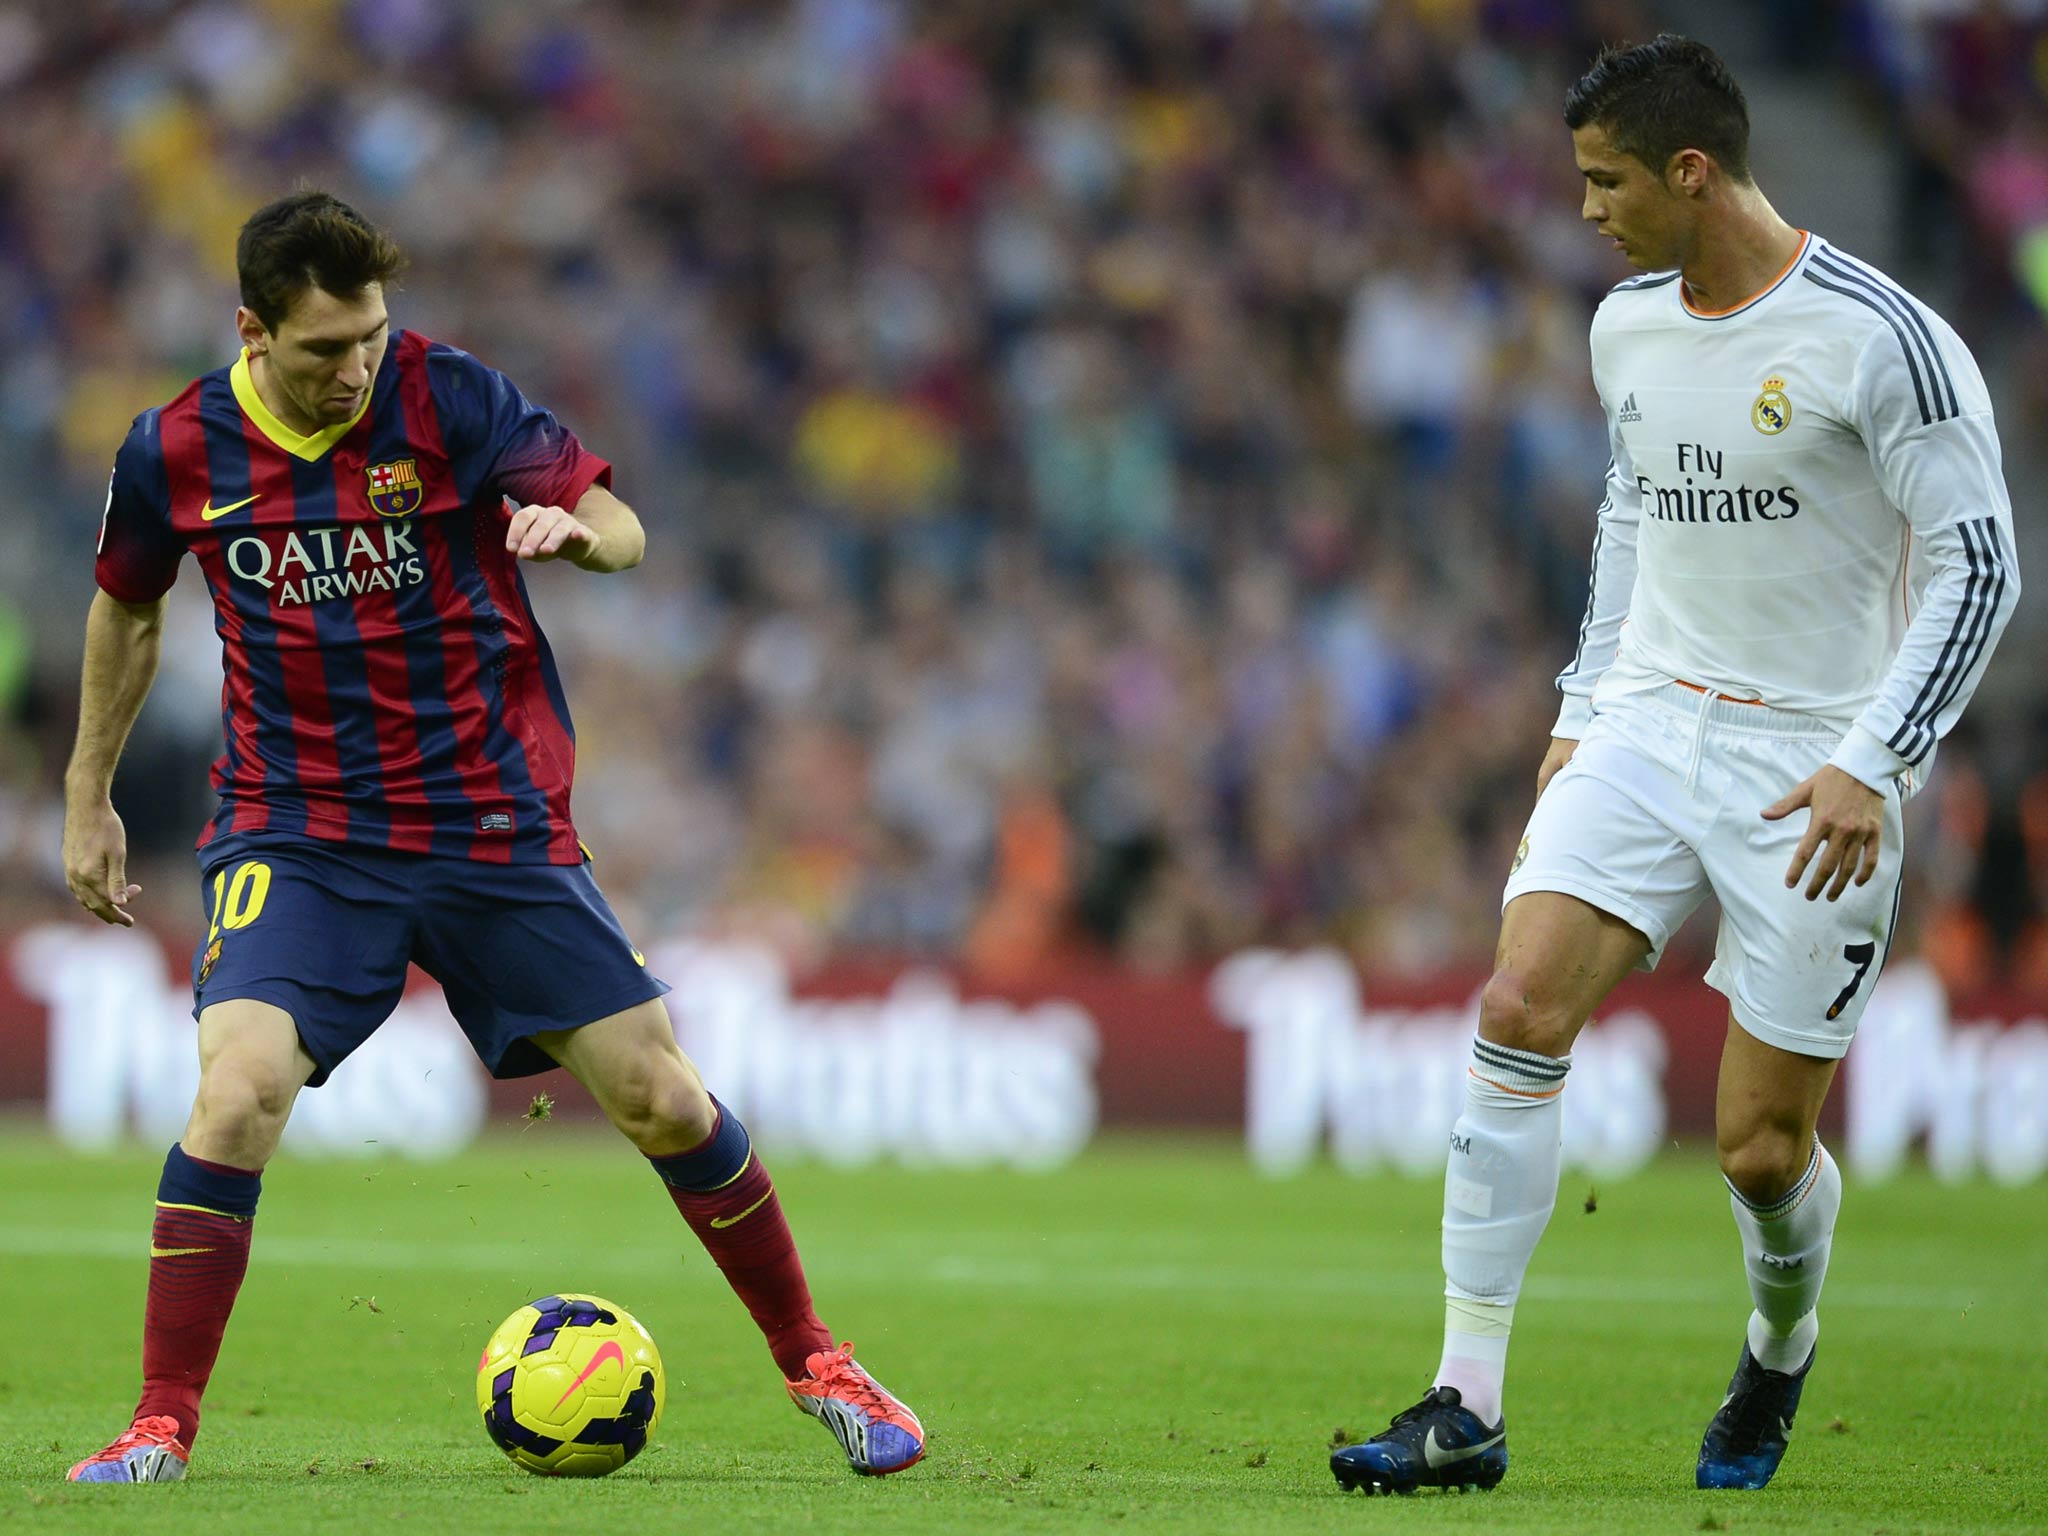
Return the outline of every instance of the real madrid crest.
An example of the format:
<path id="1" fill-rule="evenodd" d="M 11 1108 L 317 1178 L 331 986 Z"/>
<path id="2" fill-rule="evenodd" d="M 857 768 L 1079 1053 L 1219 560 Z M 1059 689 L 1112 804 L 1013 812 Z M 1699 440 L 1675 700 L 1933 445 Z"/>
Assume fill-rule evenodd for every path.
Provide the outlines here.
<path id="1" fill-rule="evenodd" d="M 1752 424 L 1758 432 L 1767 435 L 1776 435 L 1783 432 L 1790 423 L 1792 409 L 1783 377 L 1773 376 L 1764 380 L 1762 392 L 1752 404 Z"/>
<path id="2" fill-rule="evenodd" d="M 424 498 L 424 487 L 418 472 L 416 459 L 409 458 L 367 467 L 368 500 L 379 516 L 392 519 L 405 517 L 418 510 Z"/>

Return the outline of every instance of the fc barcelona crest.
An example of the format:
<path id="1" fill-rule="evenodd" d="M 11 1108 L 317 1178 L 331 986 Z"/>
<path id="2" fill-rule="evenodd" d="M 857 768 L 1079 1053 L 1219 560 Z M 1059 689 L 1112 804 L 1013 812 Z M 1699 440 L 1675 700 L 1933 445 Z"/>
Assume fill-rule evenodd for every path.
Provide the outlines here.
<path id="1" fill-rule="evenodd" d="M 417 469 L 417 460 L 410 458 L 367 467 L 368 501 L 379 516 L 393 519 L 405 517 L 418 510 L 424 499 L 424 488 Z"/>

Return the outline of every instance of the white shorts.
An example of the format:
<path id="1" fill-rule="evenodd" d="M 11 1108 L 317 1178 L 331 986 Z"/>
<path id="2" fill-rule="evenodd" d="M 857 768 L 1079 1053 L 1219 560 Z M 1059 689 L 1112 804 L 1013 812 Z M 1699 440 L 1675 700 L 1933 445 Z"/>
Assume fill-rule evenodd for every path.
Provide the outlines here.
<path id="1" fill-rule="evenodd" d="M 1806 1056 L 1838 1058 L 1845 1053 L 1881 968 L 1895 919 L 1904 849 L 1899 786 L 1887 789 L 1878 868 L 1868 885 L 1849 884 L 1838 901 L 1804 898 L 1812 867 L 1793 889 L 1783 879 L 1809 819 L 1804 810 L 1772 823 L 1758 814 L 1824 765 L 1840 740 L 1840 729 L 1812 717 L 1715 697 L 1674 683 L 1601 706 L 1569 763 L 1552 778 L 1532 815 L 1502 902 L 1531 891 L 1567 892 L 1632 924 L 1651 942 L 1643 969 L 1654 969 L 1670 937 L 1711 891 L 1723 914 L 1707 982 L 1728 997 L 1735 1021 L 1765 1043 Z"/>

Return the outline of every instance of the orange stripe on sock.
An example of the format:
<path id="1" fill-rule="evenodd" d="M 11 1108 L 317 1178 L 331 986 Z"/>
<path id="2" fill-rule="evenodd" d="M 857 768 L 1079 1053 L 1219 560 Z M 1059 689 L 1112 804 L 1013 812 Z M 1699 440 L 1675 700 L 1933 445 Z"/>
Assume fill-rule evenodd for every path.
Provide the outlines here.
<path id="1" fill-rule="evenodd" d="M 1520 1097 L 1540 1100 L 1552 1098 L 1561 1093 L 1563 1085 L 1545 1092 L 1536 1092 L 1517 1089 L 1481 1075 L 1473 1068 L 1468 1065 L 1468 1074 L 1477 1079 L 1503 1092 Z"/>
<path id="2" fill-rule="evenodd" d="M 1791 1206 L 1774 1214 L 1766 1219 L 1779 1220 L 1788 1216 L 1801 1207 L 1817 1187 L 1820 1174 L 1822 1170 L 1818 1157 L 1810 1164 L 1811 1176 L 1802 1175 L 1802 1182 L 1805 1186 Z"/>

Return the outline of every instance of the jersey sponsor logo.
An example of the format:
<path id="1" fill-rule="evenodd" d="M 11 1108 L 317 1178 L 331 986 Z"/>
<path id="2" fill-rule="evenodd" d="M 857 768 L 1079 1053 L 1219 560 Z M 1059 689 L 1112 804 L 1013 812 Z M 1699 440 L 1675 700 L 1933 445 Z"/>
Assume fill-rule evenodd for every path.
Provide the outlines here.
<path id="1" fill-rule="evenodd" d="M 1637 405 L 1634 392 L 1630 391 L 1623 403 L 1617 417 L 1619 424 L 1638 424 L 1642 422 L 1643 416 Z"/>
<path id="2" fill-rule="evenodd" d="M 202 506 L 200 513 L 201 520 L 208 523 L 251 504 L 260 498 L 260 493 L 229 504 L 215 507 L 210 500 Z"/>
<path id="3" fill-rule="evenodd" d="M 1675 459 L 1681 484 L 1659 484 L 1647 475 L 1637 475 L 1637 488 L 1645 515 L 1652 520 L 1695 524 L 1773 522 L 1794 518 L 1802 508 L 1798 493 L 1791 485 L 1757 488 L 1745 484 L 1729 487 L 1722 483 L 1726 451 L 1693 442 L 1675 444 Z"/>
<path id="4" fill-rule="evenodd" d="M 1792 409 L 1783 377 L 1772 376 L 1764 381 L 1762 391 L 1753 403 L 1751 417 L 1752 424 L 1758 432 L 1772 437 L 1783 432 L 1790 424 Z"/>
<path id="5" fill-rule="evenodd" d="M 365 471 L 370 505 L 379 516 L 393 519 L 405 517 L 419 509 L 424 497 L 424 487 L 418 472 L 416 459 L 409 458 L 367 467 Z"/>
<path id="6" fill-rule="evenodd" d="M 380 591 L 394 591 L 425 582 L 426 569 L 411 535 L 401 526 L 386 526 L 379 530 L 372 526 L 331 526 L 302 529 L 280 529 L 234 539 L 228 545 L 226 559 L 231 574 L 271 592 L 277 607 L 315 603 Z"/>

